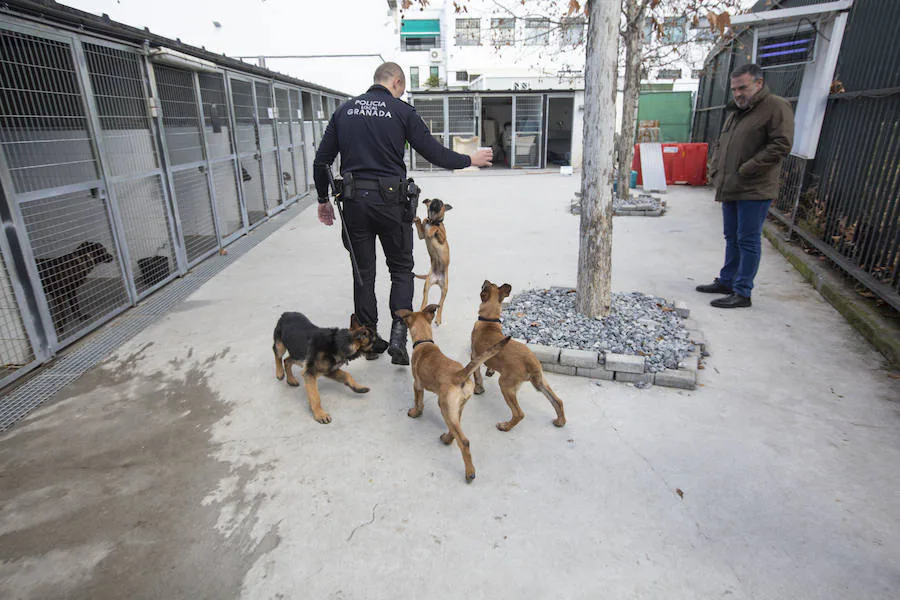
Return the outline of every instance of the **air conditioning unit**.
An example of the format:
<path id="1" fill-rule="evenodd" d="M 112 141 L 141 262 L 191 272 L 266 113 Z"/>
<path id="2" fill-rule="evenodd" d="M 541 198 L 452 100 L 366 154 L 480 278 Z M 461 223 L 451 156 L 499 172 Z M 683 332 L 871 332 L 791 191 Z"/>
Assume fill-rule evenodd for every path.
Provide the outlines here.
<path id="1" fill-rule="evenodd" d="M 430 63 L 440 63 L 442 60 L 442 50 L 438 48 L 430 49 Z"/>

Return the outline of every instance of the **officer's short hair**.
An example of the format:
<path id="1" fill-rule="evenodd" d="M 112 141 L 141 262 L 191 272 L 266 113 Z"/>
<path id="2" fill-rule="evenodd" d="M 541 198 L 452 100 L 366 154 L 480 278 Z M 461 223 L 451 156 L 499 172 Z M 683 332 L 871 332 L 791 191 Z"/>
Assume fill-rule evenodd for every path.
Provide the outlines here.
<path id="1" fill-rule="evenodd" d="M 732 71 L 730 77 L 735 78 L 748 74 L 755 80 L 760 80 L 764 78 L 764 73 L 761 67 L 754 63 L 749 63 L 741 66 Z"/>
<path id="2" fill-rule="evenodd" d="M 373 79 L 374 83 L 389 82 L 398 77 L 405 86 L 405 75 L 403 70 L 396 62 L 383 62 L 375 71 Z"/>

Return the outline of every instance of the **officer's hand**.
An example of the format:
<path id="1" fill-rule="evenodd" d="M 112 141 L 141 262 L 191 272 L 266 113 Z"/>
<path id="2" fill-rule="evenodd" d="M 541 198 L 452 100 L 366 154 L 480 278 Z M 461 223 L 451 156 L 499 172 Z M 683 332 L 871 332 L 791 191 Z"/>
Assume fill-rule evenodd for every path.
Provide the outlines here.
<path id="1" fill-rule="evenodd" d="M 334 209 L 331 203 L 329 202 L 327 203 L 318 204 L 318 218 L 321 223 L 327 226 L 332 226 L 334 222 Z"/>
<path id="2" fill-rule="evenodd" d="M 491 148 L 487 148 L 483 149 L 480 149 L 470 155 L 471 163 L 472 166 L 483 167 L 488 167 L 492 166 L 493 152 Z"/>

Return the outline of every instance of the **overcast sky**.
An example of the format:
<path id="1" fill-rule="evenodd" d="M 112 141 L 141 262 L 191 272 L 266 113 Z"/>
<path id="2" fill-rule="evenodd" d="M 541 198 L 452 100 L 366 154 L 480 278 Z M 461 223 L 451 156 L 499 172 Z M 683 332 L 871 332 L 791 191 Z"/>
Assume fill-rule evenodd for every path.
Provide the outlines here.
<path id="1" fill-rule="evenodd" d="M 231 56 L 255 55 L 366 54 L 383 52 L 393 42 L 394 28 L 388 16 L 388 6 L 385 0 L 88 0 L 61 0 L 64 4 L 96 14 L 107 13 L 113 20 L 137 27 L 148 27 L 152 32 Z M 381 61 L 376 56 L 367 58 L 282 61 L 269 61 L 268 67 L 354 95 L 362 92 L 370 84 L 373 71 Z"/>

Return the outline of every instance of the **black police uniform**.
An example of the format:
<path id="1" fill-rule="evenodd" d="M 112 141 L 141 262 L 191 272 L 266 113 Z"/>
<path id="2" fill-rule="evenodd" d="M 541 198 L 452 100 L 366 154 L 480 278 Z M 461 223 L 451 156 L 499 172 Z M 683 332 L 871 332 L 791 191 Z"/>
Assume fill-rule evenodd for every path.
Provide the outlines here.
<path id="1" fill-rule="evenodd" d="M 376 262 L 375 237 L 380 239 L 391 276 L 390 308 L 392 316 L 400 309 L 412 309 L 413 287 L 413 230 L 411 222 L 402 219 L 404 198 L 400 198 L 392 188 L 406 178 L 406 168 L 403 160 L 406 141 L 427 161 L 444 168 L 457 170 L 471 165 L 469 156 L 454 152 L 443 146 L 435 139 L 413 106 L 393 96 L 386 87 L 377 84 L 370 87 L 367 92 L 342 104 L 331 117 L 314 160 L 314 179 L 320 203 L 327 203 L 330 166 L 339 152 L 341 156 L 341 175 L 352 174 L 356 189 L 352 197 L 344 198 L 344 216 L 350 239 L 344 238 L 344 246 L 349 250 L 351 244 L 356 257 L 362 281 L 354 281 L 354 301 L 356 314 L 363 324 L 376 327 L 378 318 L 375 291 Z M 395 343 L 402 343 L 404 356 L 406 352 L 405 328 L 396 320 L 391 332 L 392 356 Z"/>

